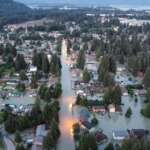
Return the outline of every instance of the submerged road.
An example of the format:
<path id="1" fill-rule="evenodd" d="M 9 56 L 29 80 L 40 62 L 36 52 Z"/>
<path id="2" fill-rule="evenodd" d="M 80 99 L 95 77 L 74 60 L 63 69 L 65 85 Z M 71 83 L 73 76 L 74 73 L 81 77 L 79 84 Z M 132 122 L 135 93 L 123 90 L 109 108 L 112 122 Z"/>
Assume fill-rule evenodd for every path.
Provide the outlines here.
<path id="1" fill-rule="evenodd" d="M 62 54 L 61 58 L 62 66 L 62 71 L 61 80 L 63 92 L 62 91 L 62 96 L 60 100 L 60 108 L 61 106 L 60 115 L 60 127 L 61 135 L 59 140 L 58 143 L 57 149 L 60 150 L 75 150 L 75 146 L 73 137 L 72 132 L 72 125 L 76 122 L 76 118 L 75 115 L 72 114 L 72 107 L 71 107 L 75 100 L 74 93 L 74 92 L 71 87 L 71 75 L 69 69 L 69 61 L 67 57 L 67 47 L 66 42 L 64 39 L 62 42 Z"/>

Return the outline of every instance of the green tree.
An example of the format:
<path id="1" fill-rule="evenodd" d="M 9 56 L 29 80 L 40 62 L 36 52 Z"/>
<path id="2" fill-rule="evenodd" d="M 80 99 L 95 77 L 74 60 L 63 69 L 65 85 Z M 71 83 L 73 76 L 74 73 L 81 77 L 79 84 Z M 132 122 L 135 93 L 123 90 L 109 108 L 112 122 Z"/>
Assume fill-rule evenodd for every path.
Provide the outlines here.
<path id="1" fill-rule="evenodd" d="M 51 124 L 51 131 L 52 137 L 53 137 L 55 141 L 57 141 L 60 135 L 59 125 L 58 124 L 54 118 Z"/>
<path id="2" fill-rule="evenodd" d="M 18 54 L 15 61 L 15 67 L 16 71 L 25 70 L 27 66 L 26 62 L 25 61 L 24 56 L 22 54 Z"/>
<path id="3" fill-rule="evenodd" d="M 132 111 L 130 107 L 129 107 L 126 112 L 125 115 L 127 118 L 130 118 L 132 114 Z"/>
<path id="4" fill-rule="evenodd" d="M 24 70 L 21 70 L 19 75 L 20 79 L 20 80 L 25 81 L 23 80 L 28 80 L 28 78 Z"/>
<path id="5" fill-rule="evenodd" d="M 83 80 L 86 84 L 87 83 L 90 81 L 91 77 L 91 76 L 87 69 L 85 69 L 83 73 Z"/>
<path id="6" fill-rule="evenodd" d="M 82 69 L 84 69 L 85 61 L 85 55 L 84 50 L 80 50 L 78 55 L 77 62 L 77 68 L 84 70 Z"/>
<path id="7" fill-rule="evenodd" d="M 98 120 L 95 116 L 91 121 L 92 125 L 95 126 L 98 124 Z"/>
<path id="8" fill-rule="evenodd" d="M 9 54 L 7 60 L 6 59 L 6 64 L 11 67 L 15 66 L 14 65 L 14 63 L 13 56 L 10 54 Z"/>
<path id="9" fill-rule="evenodd" d="M 59 98 L 61 96 L 62 92 L 62 86 L 60 82 L 56 83 L 54 91 L 54 96 L 55 98 Z"/>
<path id="10" fill-rule="evenodd" d="M 115 150 L 113 145 L 114 144 L 110 143 L 107 145 L 106 146 L 104 150 Z"/>
<path id="11" fill-rule="evenodd" d="M 148 67 L 146 71 L 144 76 L 143 83 L 145 87 L 146 88 L 150 88 L 150 68 Z"/>
<path id="12" fill-rule="evenodd" d="M 17 129 L 20 131 L 22 131 L 28 128 L 32 125 L 31 121 L 28 115 L 26 113 L 24 116 L 20 116 L 18 120 Z"/>
<path id="13" fill-rule="evenodd" d="M 44 107 L 43 114 L 44 120 L 49 123 L 50 121 L 51 123 L 51 120 L 53 116 L 52 117 L 53 113 L 52 106 L 50 104 L 46 104 Z"/>
<path id="14" fill-rule="evenodd" d="M 120 105 L 121 103 L 121 101 L 122 97 L 121 99 L 122 94 L 121 90 L 119 86 L 115 86 L 113 87 L 107 88 L 109 89 L 105 91 L 104 96 L 104 100 L 106 104 L 111 104 Z"/>
<path id="15" fill-rule="evenodd" d="M 146 103 L 150 103 L 150 87 L 148 90 L 147 88 L 146 99 Z"/>
<path id="16" fill-rule="evenodd" d="M 45 92 L 44 99 L 45 101 L 50 102 L 51 100 L 51 96 L 50 89 L 48 87 Z"/>
<path id="17" fill-rule="evenodd" d="M 10 115 L 6 121 L 5 122 L 4 127 L 5 125 L 5 130 L 9 133 L 14 133 L 16 130 L 16 124 L 17 126 L 16 118 Z"/>
<path id="18" fill-rule="evenodd" d="M 21 143 L 22 142 L 22 138 L 19 132 L 17 131 L 16 130 L 15 137 L 15 142 L 17 143 Z"/>
<path id="19" fill-rule="evenodd" d="M 72 129 L 73 127 L 73 135 L 75 140 L 79 140 L 80 132 L 80 125 L 78 123 L 74 123 L 76 124 L 73 124 Z"/>
<path id="20" fill-rule="evenodd" d="M 106 82 L 108 77 L 109 80 L 109 73 L 116 73 L 116 63 L 113 57 L 108 55 L 104 55 L 102 59 L 101 60 L 100 65 L 99 63 L 98 73 L 99 77 L 99 81 L 105 81 Z M 107 79 L 106 77 L 107 75 Z"/>
<path id="21" fill-rule="evenodd" d="M 82 135 L 81 135 L 79 143 L 79 148 L 77 149 L 82 150 L 97 150 L 98 149 L 95 137 L 93 135 L 89 134 L 84 134 Z"/>
<path id="22" fill-rule="evenodd" d="M 113 98 L 114 96 L 113 102 L 114 104 L 119 105 L 121 104 L 122 97 L 122 93 L 121 89 L 119 85 L 118 85 L 114 87 L 114 91 Z"/>
<path id="23" fill-rule="evenodd" d="M 54 139 L 51 133 L 52 132 L 48 132 L 47 136 L 44 138 L 43 144 L 43 148 L 46 150 L 51 150 L 55 147 L 55 143 L 56 144 Z"/>
<path id="24" fill-rule="evenodd" d="M 145 106 L 146 107 L 141 110 L 142 115 L 143 115 L 148 118 L 150 118 L 150 103 L 149 103 Z"/>
<path id="25" fill-rule="evenodd" d="M 17 150 L 25 150 L 24 146 L 21 144 L 17 144 L 16 149 Z"/>
<path id="26" fill-rule="evenodd" d="M 25 92 L 26 88 L 25 84 L 20 82 L 19 82 L 16 87 L 17 90 L 21 92 Z"/>
<path id="27" fill-rule="evenodd" d="M 47 91 L 47 87 L 43 84 L 42 84 L 39 89 L 38 91 L 38 95 L 39 95 L 41 99 L 44 99 L 46 91 Z"/>
<path id="28" fill-rule="evenodd" d="M 42 59 L 42 69 L 44 73 L 49 73 L 49 68 L 50 66 L 49 61 L 46 54 L 43 54 Z"/>
<path id="29" fill-rule="evenodd" d="M 60 58 L 55 54 L 53 55 L 52 56 L 50 64 L 50 72 L 55 75 L 59 76 L 61 73 L 61 66 L 62 68 Z"/>
<path id="30" fill-rule="evenodd" d="M 115 83 L 114 78 L 109 72 L 105 72 L 103 82 L 104 86 L 113 86 Z"/>
<path id="31" fill-rule="evenodd" d="M 30 85 L 32 89 L 36 89 L 38 86 L 36 77 L 33 73 L 31 80 L 31 84 Z"/>

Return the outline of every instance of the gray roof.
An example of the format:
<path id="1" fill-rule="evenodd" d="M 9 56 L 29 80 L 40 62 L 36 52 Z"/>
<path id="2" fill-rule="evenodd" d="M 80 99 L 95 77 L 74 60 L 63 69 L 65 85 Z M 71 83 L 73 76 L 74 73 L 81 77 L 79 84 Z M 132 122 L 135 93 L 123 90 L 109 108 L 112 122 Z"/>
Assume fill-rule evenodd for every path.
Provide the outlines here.
<path id="1" fill-rule="evenodd" d="M 114 136 L 119 137 L 128 137 L 129 135 L 127 131 L 125 130 L 117 130 L 113 131 Z"/>

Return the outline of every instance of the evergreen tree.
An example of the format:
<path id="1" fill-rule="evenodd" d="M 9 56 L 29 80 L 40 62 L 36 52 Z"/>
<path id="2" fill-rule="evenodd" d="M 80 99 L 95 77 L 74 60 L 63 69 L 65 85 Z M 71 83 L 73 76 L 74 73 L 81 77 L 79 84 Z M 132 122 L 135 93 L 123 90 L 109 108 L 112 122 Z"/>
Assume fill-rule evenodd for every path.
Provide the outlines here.
<path id="1" fill-rule="evenodd" d="M 42 69 L 44 73 L 49 73 L 49 62 L 46 54 L 43 54 L 42 61 Z"/>
<path id="2" fill-rule="evenodd" d="M 104 150 L 115 150 L 113 144 L 111 143 L 109 143 L 105 148 Z"/>
<path id="3" fill-rule="evenodd" d="M 84 50 L 80 50 L 79 53 L 77 60 L 77 68 L 84 70 L 82 69 L 84 69 L 85 61 L 85 57 Z"/>
<path id="4" fill-rule="evenodd" d="M 52 56 L 50 66 L 50 71 L 51 73 L 56 75 L 60 75 L 61 71 L 61 66 L 62 68 L 60 58 L 55 54 L 53 55 Z"/>
<path id="5" fill-rule="evenodd" d="M 150 68 L 148 67 L 145 73 L 144 80 L 143 78 L 143 83 L 145 87 L 146 88 L 150 88 Z"/>
<path id="6" fill-rule="evenodd" d="M 17 144 L 16 149 L 17 150 L 25 150 L 24 146 L 21 144 Z"/>
<path id="7" fill-rule="evenodd" d="M 16 124 L 17 126 L 16 118 L 11 115 L 10 115 L 6 121 L 5 122 L 4 127 L 5 125 L 5 130 L 9 133 L 14 133 L 16 130 Z"/>
<path id="8" fill-rule="evenodd" d="M 30 85 L 32 89 L 36 89 L 38 86 L 36 77 L 33 73 L 31 80 L 31 84 Z"/>
<path id="9" fill-rule="evenodd" d="M 22 142 L 22 138 L 19 132 L 17 131 L 16 130 L 15 137 L 15 142 L 17 143 L 21 143 Z"/>
<path id="10" fill-rule="evenodd" d="M 21 92 L 25 92 L 26 88 L 25 84 L 20 82 L 19 82 L 17 86 L 16 87 L 17 90 Z"/>
<path id="11" fill-rule="evenodd" d="M 22 54 L 18 54 L 15 61 L 15 67 L 16 71 L 25 70 L 27 66 L 26 61 L 25 63 L 24 56 Z"/>
<path id="12" fill-rule="evenodd" d="M 11 67 L 15 66 L 14 65 L 14 63 L 13 56 L 11 54 L 9 54 L 7 59 L 6 64 Z"/>
<path id="13" fill-rule="evenodd" d="M 51 98 L 51 96 L 50 89 L 48 87 L 45 92 L 44 100 L 48 102 L 50 102 Z"/>
<path id="14" fill-rule="evenodd" d="M 112 76 L 109 72 L 105 72 L 103 82 L 104 86 L 113 86 L 115 83 L 113 75 Z"/>
<path id="15" fill-rule="evenodd" d="M 45 150 L 52 150 L 55 146 L 55 140 L 52 135 L 51 132 L 48 132 L 47 136 L 44 138 L 43 147 Z"/>
<path id="16" fill-rule="evenodd" d="M 28 78 L 24 70 L 21 70 L 19 75 L 20 79 L 20 80 L 25 81 L 23 80 L 28 80 Z"/>
<path id="17" fill-rule="evenodd" d="M 91 76 L 87 69 L 85 69 L 83 73 L 83 80 L 86 84 L 87 83 L 90 81 L 91 77 Z"/>
<path id="18" fill-rule="evenodd" d="M 130 107 L 127 109 L 127 111 L 125 115 L 127 118 L 130 118 L 131 114 L 132 116 L 132 111 Z"/>
<path id="19" fill-rule="evenodd" d="M 79 148 L 77 149 L 82 150 L 97 150 L 98 149 L 95 137 L 89 134 L 85 134 L 81 136 L 80 139 L 79 144 Z"/>

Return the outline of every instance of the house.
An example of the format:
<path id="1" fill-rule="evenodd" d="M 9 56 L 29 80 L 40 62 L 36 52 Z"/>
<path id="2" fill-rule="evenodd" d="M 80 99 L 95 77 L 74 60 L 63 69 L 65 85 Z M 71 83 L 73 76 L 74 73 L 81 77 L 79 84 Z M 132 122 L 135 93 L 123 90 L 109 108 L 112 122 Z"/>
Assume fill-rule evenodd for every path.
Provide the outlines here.
<path id="1" fill-rule="evenodd" d="M 102 132 L 98 131 L 93 135 L 95 135 L 96 141 L 99 145 L 100 144 L 106 141 L 107 141 L 107 136 Z"/>
<path id="2" fill-rule="evenodd" d="M 11 86 L 16 86 L 19 82 L 19 80 L 17 79 L 9 79 L 6 81 L 6 85 Z"/>
<path id="3" fill-rule="evenodd" d="M 108 109 L 111 114 L 112 113 L 116 112 L 116 110 L 115 105 L 111 104 L 108 106 Z"/>
<path id="4" fill-rule="evenodd" d="M 87 121 L 80 119 L 81 127 L 82 127 L 89 130 L 92 128 L 92 124 L 88 121 Z"/>
<path id="5" fill-rule="evenodd" d="M 30 65 L 29 70 L 30 73 L 34 73 L 37 72 L 37 67 L 32 65 Z"/>
<path id="6" fill-rule="evenodd" d="M 72 71 L 71 69 L 71 74 L 73 78 L 81 78 L 82 72 L 80 69 L 73 69 Z"/>
<path id="7" fill-rule="evenodd" d="M 129 138 L 129 136 L 128 131 L 124 130 L 116 130 L 112 132 L 113 138 L 113 140 L 117 140 L 118 141 L 123 140 Z"/>
<path id="8" fill-rule="evenodd" d="M 96 62 L 89 62 L 85 64 L 85 68 L 90 72 L 98 73 L 97 72 L 98 68 L 98 63 Z"/>
<path id="9" fill-rule="evenodd" d="M 122 111 L 122 107 L 118 105 L 115 107 L 115 111 L 121 113 Z"/>
<path id="10" fill-rule="evenodd" d="M 133 129 L 129 131 L 131 137 L 138 138 L 140 139 L 146 137 L 148 134 L 150 132 L 144 129 Z"/>
<path id="11" fill-rule="evenodd" d="M 105 107 L 103 106 L 93 106 L 92 109 L 93 112 L 100 113 L 105 113 L 106 111 Z"/>
<path id="12" fill-rule="evenodd" d="M 48 133 L 48 129 L 47 131 L 46 128 L 45 124 L 42 124 L 38 126 L 37 125 L 35 137 L 33 143 L 32 150 L 42 150 L 43 143 L 44 139 Z"/>
<path id="13" fill-rule="evenodd" d="M 135 90 L 135 95 L 143 96 L 146 95 L 147 91 L 146 93 L 146 90 L 142 89 L 140 90 Z"/>

